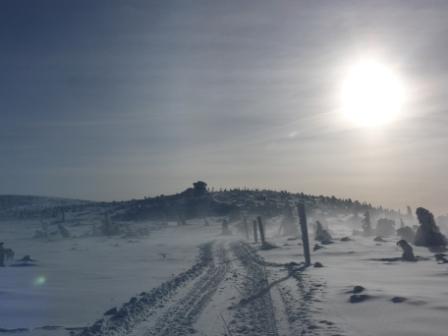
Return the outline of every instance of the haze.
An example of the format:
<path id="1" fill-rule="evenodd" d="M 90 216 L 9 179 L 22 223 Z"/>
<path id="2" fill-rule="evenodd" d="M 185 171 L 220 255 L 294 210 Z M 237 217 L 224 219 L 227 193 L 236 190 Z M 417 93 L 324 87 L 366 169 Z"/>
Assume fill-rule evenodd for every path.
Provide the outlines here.
<path id="1" fill-rule="evenodd" d="M 99 200 L 127 199 L 180 191 L 199 179 L 215 187 L 254 187 L 347 197 L 395 208 L 421 205 L 439 213 L 446 212 L 447 122 L 445 89 L 448 84 L 447 2 L 441 1 L 284 1 L 27 1 L 7 0 L 0 3 L 0 155 L 0 193 L 50 195 Z M 340 111 L 338 93 L 347 67 L 361 57 L 376 57 L 398 72 L 406 86 L 408 97 L 398 119 L 381 128 L 358 127 L 345 121 Z"/>

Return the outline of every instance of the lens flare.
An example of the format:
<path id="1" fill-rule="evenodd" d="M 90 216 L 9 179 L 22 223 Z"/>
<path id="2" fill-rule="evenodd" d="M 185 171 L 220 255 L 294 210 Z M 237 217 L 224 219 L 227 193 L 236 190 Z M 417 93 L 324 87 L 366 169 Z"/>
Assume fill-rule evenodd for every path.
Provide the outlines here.
<path id="1" fill-rule="evenodd" d="M 47 280 L 45 276 L 39 276 L 34 279 L 34 285 L 37 286 L 41 286 L 45 284 Z"/>

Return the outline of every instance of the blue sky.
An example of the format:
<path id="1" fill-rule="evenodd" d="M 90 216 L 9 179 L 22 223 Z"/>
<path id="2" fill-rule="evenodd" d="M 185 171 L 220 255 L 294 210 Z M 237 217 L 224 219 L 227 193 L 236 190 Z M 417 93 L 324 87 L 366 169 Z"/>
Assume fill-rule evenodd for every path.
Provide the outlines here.
<path id="1" fill-rule="evenodd" d="M 392 207 L 424 205 L 438 212 L 446 212 L 447 120 L 445 89 L 448 83 L 448 39 L 447 4 L 443 1 L 163 1 L 42 1 L 6 0 L 0 3 L 0 155 L 0 193 L 39 194 L 103 200 L 124 199 L 179 191 L 201 178 L 216 187 L 242 186 L 281 189 L 354 198 Z M 364 55 L 376 55 L 400 72 L 411 96 L 398 121 L 378 130 L 359 129 L 343 121 L 338 110 L 337 93 L 347 64 Z"/>

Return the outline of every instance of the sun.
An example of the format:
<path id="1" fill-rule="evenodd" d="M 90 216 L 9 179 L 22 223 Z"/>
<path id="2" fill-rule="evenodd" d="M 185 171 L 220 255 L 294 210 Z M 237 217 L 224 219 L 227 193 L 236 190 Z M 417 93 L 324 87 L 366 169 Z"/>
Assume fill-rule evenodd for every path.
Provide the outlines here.
<path id="1" fill-rule="evenodd" d="M 376 127 L 383 126 L 397 120 L 402 109 L 404 98 L 404 90 L 402 82 L 398 75 L 389 67 L 384 64 L 374 60 L 365 60 L 352 65 L 347 72 L 346 77 L 342 84 L 341 96 L 342 110 L 347 119 L 356 126 L 361 127 Z"/>

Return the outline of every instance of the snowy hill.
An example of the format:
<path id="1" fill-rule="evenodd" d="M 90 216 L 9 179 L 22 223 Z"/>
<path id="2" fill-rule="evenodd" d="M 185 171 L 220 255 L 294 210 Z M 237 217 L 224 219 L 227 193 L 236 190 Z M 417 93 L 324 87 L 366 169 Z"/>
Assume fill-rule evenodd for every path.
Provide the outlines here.
<path id="1" fill-rule="evenodd" d="M 342 199 L 331 196 L 317 196 L 300 193 L 292 193 L 285 191 L 238 189 L 233 189 L 216 191 L 206 190 L 195 192 L 194 188 L 189 188 L 183 192 L 168 196 L 163 195 L 155 197 L 116 203 L 117 219 L 128 220 L 173 220 L 212 216 L 223 216 L 238 217 L 242 214 L 256 214 L 271 217 L 283 214 L 289 208 L 295 207 L 298 202 L 305 203 L 309 211 L 316 211 L 326 214 L 333 214 L 360 215 L 368 211 L 375 217 L 383 215 L 396 218 L 400 215 L 395 211 L 348 199 Z"/>
<path id="2" fill-rule="evenodd" d="M 27 196 L 1 196 L 1 213 L 11 217 L 0 218 L 1 239 L 5 247 L 15 252 L 0 269 L 2 280 L 0 314 L 0 334 L 8 336 L 106 336 L 237 335 L 241 336 L 270 335 L 380 335 L 435 336 L 444 335 L 447 306 L 445 302 L 446 263 L 432 251 L 415 245 L 416 262 L 403 261 L 396 242 L 402 238 L 394 231 L 401 222 L 392 220 L 392 232 L 380 238 L 359 233 L 367 211 L 371 214 L 372 231 L 379 217 L 397 218 L 398 212 L 347 199 L 265 190 L 209 190 L 195 186 L 177 194 L 122 202 L 92 202 L 55 198 Z M 297 202 L 306 203 L 312 260 L 317 267 L 304 267 L 303 247 L 298 232 L 298 217 L 293 211 Z M 318 220 L 331 233 L 332 241 L 326 244 L 313 232 Z M 265 237 L 272 249 L 265 249 L 252 222 L 262 216 Z M 415 218 L 402 217 L 404 224 L 410 227 L 418 223 Z M 384 322 L 380 324 L 371 316 L 378 316 Z"/>
<path id="3" fill-rule="evenodd" d="M 96 202 L 63 198 L 31 196 L 0 195 L 0 218 L 51 218 L 61 211 L 82 211 L 88 209 L 93 209 L 102 213 L 108 212 L 113 219 L 123 221 L 142 221 L 146 220 L 177 221 L 214 216 L 229 216 L 236 219 L 243 214 L 249 215 L 254 214 L 270 217 L 282 215 L 299 202 L 305 203 L 309 212 L 318 212 L 325 215 L 331 215 L 340 214 L 357 216 L 369 211 L 373 217 L 385 216 L 395 218 L 400 217 L 396 211 L 373 206 L 368 203 L 338 198 L 333 196 L 311 195 L 281 191 L 251 189 L 207 190 L 205 182 L 198 181 L 205 185 L 201 189 L 189 188 L 180 193 L 118 202 Z"/>
<path id="4" fill-rule="evenodd" d="M 64 208 L 80 206 L 92 204 L 93 202 L 81 200 L 53 197 L 22 195 L 0 195 L 0 218 L 13 218 L 18 217 L 20 218 L 33 217 L 45 212 L 49 213 L 58 208 Z"/>

